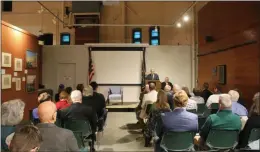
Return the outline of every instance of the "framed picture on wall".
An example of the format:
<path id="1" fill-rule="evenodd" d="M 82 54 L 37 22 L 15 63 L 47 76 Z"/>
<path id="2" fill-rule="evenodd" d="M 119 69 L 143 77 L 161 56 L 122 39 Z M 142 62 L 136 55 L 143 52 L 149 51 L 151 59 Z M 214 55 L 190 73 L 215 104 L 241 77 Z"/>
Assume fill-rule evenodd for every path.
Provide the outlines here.
<path id="1" fill-rule="evenodd" d="M 2 67 L 11 67 L 12 63 L 11 65 L 12 61 L 12 55 L 9 53 L 2 52 Z"/>
<path id="2" fill-rule="evenodd" d="M 222 85 L 226 84 L 226 65 L 219 65 L 217 66 L 218 76 L 218 83 L 220 84 L 224 84 Z"/>
<path id="3" fill-rule="evenodd" d="M 32 51 L 27 50 L 26 53 L 26 68 L 30 68 L 28 69 L 32 68 L 36 68 L 37 66 L 37 53 Z"/>
<path id="4" fill-rule="evenodd" d="M 11 87 L 11 75 L 9 74 L 5 74 L 3 75 L 2 76 L 2 89 L 10 89 Z"/>
<path id="5" fill-rule="evenodd" d="M 26 90 L 28 93 L 32 93 L 32 92 L 36 91 L 36 75 L 27 75 L 26 80 Z"/>
<path id="6" fill-rule="evenodd" d="M 16 78 L 16 91 L 20 91 L 21 89 L 21 78 Z"/>
<path id="7" fill-rule="evenodd" d="M 14 71 L 22 71 L 22 59 L 16 58 L 14 60 Z"/>

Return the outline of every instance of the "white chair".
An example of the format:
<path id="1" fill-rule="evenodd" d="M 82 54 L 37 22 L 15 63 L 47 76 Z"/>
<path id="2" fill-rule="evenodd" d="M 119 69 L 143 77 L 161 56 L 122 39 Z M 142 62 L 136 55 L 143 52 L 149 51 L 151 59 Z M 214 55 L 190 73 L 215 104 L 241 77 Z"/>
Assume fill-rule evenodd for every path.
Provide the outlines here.
<path id="1" fill-rule="evenodd" d="M 111 86 L 110 88 L 109 86 L 108 95 L 108 103 L 110 104 L 122 102 L 120 103 L 123 104 L 123 91 L 121 87 L 119 86 Z"/>

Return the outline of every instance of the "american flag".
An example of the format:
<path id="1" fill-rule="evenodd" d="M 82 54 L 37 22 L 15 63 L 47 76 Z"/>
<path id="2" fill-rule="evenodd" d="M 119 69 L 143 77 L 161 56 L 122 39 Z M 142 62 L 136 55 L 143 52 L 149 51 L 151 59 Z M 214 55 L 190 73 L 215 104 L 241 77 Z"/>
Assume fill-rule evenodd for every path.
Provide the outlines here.
<path id="1" fill-rule="evenodd" d="M 92 61 L 91 50 L 89 50 L 89 72 L 88 76 L 89 80 L 89 84 L 91 82 L 94 75 L 94 66 Z"/>

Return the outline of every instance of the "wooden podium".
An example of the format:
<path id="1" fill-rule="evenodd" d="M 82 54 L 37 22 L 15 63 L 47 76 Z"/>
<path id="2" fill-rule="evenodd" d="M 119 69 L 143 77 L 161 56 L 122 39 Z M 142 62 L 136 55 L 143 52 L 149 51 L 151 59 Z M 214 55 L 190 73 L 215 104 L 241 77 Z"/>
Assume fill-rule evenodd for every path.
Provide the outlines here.
<path id="1" fill-rule="evenodd" d="M 151 83 L 151 82 L 155 84 L 156 85 L 156 89 L 158 92 L 161 88 L 161 82 L 158 80 L 145 80 L 145 84 Z"/>

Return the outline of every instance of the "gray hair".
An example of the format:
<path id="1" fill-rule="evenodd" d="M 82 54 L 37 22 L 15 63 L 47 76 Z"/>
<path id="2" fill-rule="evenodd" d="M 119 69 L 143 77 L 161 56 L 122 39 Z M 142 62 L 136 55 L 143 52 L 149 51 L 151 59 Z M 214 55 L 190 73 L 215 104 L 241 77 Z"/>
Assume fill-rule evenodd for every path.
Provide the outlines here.
<path id="1" fill-rule="evenodd" d="M 93 89 L 90 85 L 86 87 L 85 87 L 83 91 L 83 95 L 86 96 L 93 96 Z"/>
<path id="2" fill-rule="evenodd" d="M 219 97 L 219 103 L 225 108 L 231 108 L 232 104 L 231 97 L 229 94 L 221 94 Z"/>
<path id="3" fill-rule="evenodd" d="M 173 92 L 175 93 L 181 91 L 182 89 L 178 84 L 174 84 L 173 87 Z"/>
<path id="4" fill-rule="evenodd" d="M 6 102 L 4 102 L 1 106 L 2 121 L 1 122 L 2 125 L 6 125 L 11 126 L 19 124 L 22 121 L 24 113 L 25 104 L 22 100 L 18 99 L 13 99 L 15 100 L 10 100 Z"/>
<path id="5" fill-rule="evenodd" d="M 78 102 L 82 102 L 82 94 L 79 90 L 75 90 L 71 92 L 71 99 L 73 103 Z"/>
<path id="6" fill-rule="evenodd" d="M 230 90 L 228 93 L 231 97 L 232 102 L 237 102 L 239 98 L 239 93 L 238 92 L 234 90 Z"/>
<path id="7" fill-rule="evenodd" d="M 167 85 L 164 87 L 164 91 L 169 92 L 171 90 L 171 86 Z"/>

